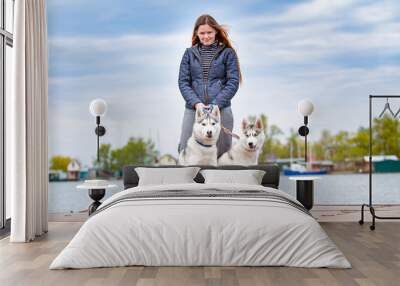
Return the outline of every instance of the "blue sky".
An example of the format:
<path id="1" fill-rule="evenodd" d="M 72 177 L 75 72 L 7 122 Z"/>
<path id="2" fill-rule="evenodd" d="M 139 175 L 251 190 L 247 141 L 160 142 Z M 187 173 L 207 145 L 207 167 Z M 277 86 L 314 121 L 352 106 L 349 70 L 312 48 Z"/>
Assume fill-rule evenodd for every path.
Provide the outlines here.
<path id="1" fill-rule="evenodd" d="M 108 101 L 109 109 L 103 121 L 108 133 L 101 139 L 103 143 L 111 143 L 114 148 L 124 145 L 130 136 L 150 137 L 155 141 L 161 152 L 176 155 L 184 104 L 177 85 L 179 64 L 185 48 L 189 46 L 194 21 L 200 14 L 209 13 L 227 27 L 240 59 L 244 81 L 232 103 L 236 130 L 244 116 L 264 113 L 287 134 L 291 128 L 297 129 L 302 120 L 296 109 L 298 101 L 306 97 L 315 103 L 315 111 L 310 117 L 311 139 L 318 139 L 321 129 L 354 131 L 360 126 L 368 126 L 368 93 L 400 93 L 400 1 L 331 0 L 297 1 L 112 1 L 86 0 L 47 0 L 49 44 L 49 139 L 50 155 L 59 154 L 75 157 L 88 164 L 95 156 L 94 120 L 87 109 L 91 100 L 99 97 Z M 392 103 L 396 110 L 400 105 L 400 100 Z"/>

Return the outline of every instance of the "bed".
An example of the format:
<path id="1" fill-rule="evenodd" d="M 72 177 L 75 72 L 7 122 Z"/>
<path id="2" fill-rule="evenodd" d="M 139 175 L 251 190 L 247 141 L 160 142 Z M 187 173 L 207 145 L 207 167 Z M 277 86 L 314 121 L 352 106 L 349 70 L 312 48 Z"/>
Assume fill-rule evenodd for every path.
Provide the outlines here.
<path id="1" fill-rule="evenodd" d="M 141 166 L 125 166 L 123 179 L 125 190 L 108 198 L 84 224 L 71 241 L 50 265 L 50 269 L 109 267 L 136 265 L 153 266 L 276 266 L 350 268 L 350 264 L 343 254 L 307 210 L 291 196 L 278 189 L 279 185 L 279 168 L 275 165 L 260 165 L 251 167 L 231 166 L 201 166 L 201 169 L 242 170 L 256 169 L 265 171 L 260 185 L 229 183 L 204 183 L 204 178 L 199 172 L 194 179 L 196 183 L 174 184 L 163 184 L 148 186 L 138 186 L 139 178 L 134 168 Z M 178 165 L 168 168 L 180 168 Z"/>

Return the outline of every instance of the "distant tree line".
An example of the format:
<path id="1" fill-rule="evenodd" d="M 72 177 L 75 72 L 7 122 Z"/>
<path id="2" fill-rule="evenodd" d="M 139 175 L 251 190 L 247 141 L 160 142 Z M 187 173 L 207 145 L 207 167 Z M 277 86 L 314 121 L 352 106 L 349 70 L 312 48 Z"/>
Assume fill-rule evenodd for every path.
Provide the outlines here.
<path id="1" fill-rule="evenodd" d="M 131 164 L 142 164 L 149 165 L 154 164 L 159 154 L 155 148 L 155 144 L 150 140 L 146 140 L 142 138 L 133 138 L 133 137 L 128 140 L 127 144 L 120 148 L 112 149 L 110 144 L 101 144 L 99 150 L 99 162 L 97 162 L 97 158 L 93 160 L 93 166 L 107 173 L 114 173 L 122 170 L 123 166 Z M 50 170 L 58 170 L 66 172 L 68 164 L 71 162 L 72 158 L 67 156 L 55 155 L 50 160 Z"/>
<path id="2" fill-rule="evenodd" d="M 155 163 L 159 154 L 155 147 L 155 145 L 150 139 L 146 140 L 142 138 L 133 138 L 133 137 L 128 140 L 127 144 L 120 148 L 112 149 L 110 144 L 101 144 L 99 151 L 99 164 L 96 159 L 93 163 L 94 166 L 98 166 L 100 170 L 112 173 L 116 172 L 121 171 L 124 166 L 132 164 L 139 164 L 150 165 Z"/>
<path id="3" fill-rule="evenodd" d="M 73 158 L 67 157 L 69 156 L 55 155 L 50 160 L 50 165 L 49 169 L 51 170 L 58 171 L 62 171 L 67 172 L 67 168 L 72 159 Z"/>
<path id="4" fill-rule="evenodd" d="M 342 162 L 346 160 L 362 160 L 363 156 L 369 155 L 369 129 L 361 126 L 356 132 L 340 131 L 333 135 L 329 130 L 322 130 L 319 140 L 309 143 L 314 160 L 331 160 L 335 162 Z M 263 162 L 267 161 L 271 158 L 290 158 L 290 148 L 292 148 L 292 157 L 304 157 L 304 138 L 298 135 L 297 130 L 291 129 L 289 135 L 283 143 L 277 137 L 284 134 L 279 127 L 275 125 L 269 125 L 266 115 L 260 115 L 264 124 L 266 140 L 259 161 Z M 399 131 L 400 124 L 398 120 L 388 116 L 373 119 L 372 130 L 373 145 L 372 153 L 375 155 L 396 155 L 400 158 L 400 136 Z"/>

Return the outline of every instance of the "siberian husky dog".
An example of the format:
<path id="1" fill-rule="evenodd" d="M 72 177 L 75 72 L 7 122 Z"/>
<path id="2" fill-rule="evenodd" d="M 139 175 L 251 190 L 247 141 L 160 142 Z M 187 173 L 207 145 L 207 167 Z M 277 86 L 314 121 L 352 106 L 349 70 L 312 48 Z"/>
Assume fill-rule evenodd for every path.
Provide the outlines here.
<path id="1" fill-rule="evenodd" d="M 244 118 L 242 122 L 240 139 L 238 141 L 231 149 L 222 155 L 218 160 L 218 165 L 243 165 L 247 166 L 252 165 L 258 165 L 258 158 L 264 144 L 265 137 L 263 124 L 260 118 L 257 118 L 254 124 L 249 122 Z"/>
<path id="2" fill-rule="evenodd" d="M 216 144 L 221 130 L 220 115 L 220 111 L 217 105 L 211 105 L 207 108 L 200 108 L 196 110 L 195 119 L 192 135 L 188 140 L 186 148 L 181 151 L 179 155 L 179 165 L 217 165 L 217 149 Z"/>

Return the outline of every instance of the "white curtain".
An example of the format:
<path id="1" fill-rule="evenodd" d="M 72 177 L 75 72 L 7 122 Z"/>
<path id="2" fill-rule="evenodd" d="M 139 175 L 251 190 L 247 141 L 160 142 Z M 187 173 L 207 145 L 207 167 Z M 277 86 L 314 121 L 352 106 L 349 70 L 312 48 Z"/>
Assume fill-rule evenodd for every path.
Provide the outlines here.
<path id="1" fill-rule="evenodd" d="M 14 66 L 12 87 L 13 91 L 10 101 L 11 111 L 7 114 L 10 126 L 6 134 L 10 136 L 10 145 L 6 147 L 9 153 L 8 160 L 11 195 L 11 231 L 10 242 L 28 242 L 48 231 L 48 224 L 47 216 L 48 208 L 48 182 L 47 129 L 48 69 L 47 36 L 47 30 L 45 0 L 16 0 L 15 4 L 14 33 Z"/>

